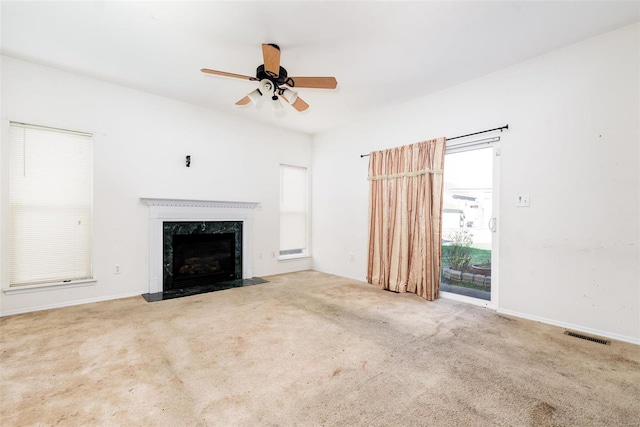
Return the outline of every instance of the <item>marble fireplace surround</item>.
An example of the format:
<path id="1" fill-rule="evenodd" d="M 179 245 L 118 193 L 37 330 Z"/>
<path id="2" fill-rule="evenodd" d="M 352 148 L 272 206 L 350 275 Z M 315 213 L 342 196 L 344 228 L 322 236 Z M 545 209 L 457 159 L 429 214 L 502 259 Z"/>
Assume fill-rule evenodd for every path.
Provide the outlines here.
<path id="1" fill-rule="evenodd" d="M 249 279 L 253 277 L 252 264 L 252 244 L 253 210 L 259 203 L 247 202 L 217 201 L 201 200 L 149 198 L 141 198 L 149 207 L 149 293 L 151 294 L 163 292 L 163 222 L 235 221 L 242 222 L 242 279 Z"/>

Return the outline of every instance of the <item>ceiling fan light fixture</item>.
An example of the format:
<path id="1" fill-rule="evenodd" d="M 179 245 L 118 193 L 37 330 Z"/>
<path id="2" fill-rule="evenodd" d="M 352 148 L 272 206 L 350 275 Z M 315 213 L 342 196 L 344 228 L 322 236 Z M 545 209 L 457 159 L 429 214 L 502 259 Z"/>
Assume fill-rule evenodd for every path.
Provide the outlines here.
<path id="1" fill-rule="evenodd" d="M 275 94 L 272 98 L 271 104 L 276 116 L 281 116 L 285 114 L 285 111 L 283 106 L 280 100 Z"/>
<path id="2" fill-rule="evenodd" d="M 276 88 L 275 87 L 274 83 L 268 79 L 264 79 L 259 82 L 258 88 L 262 94 L 270 95 L 274 94 Z"/>
<path id="3" fill-rule="evenodd" d="M 262 94 L 260 90 L 258 89 L 256 89 L 247 95 L 250 99 L 253 104 L 256 105 L 257 105 L 261 98 Z"/>
<path id="4" fill-rule="evenodd" d="M 298 96 L 297 93 L 289 89 L 285 88 L 282 92 L 281 95 L 289 104 L 293 104 L 296 100 Z"/>

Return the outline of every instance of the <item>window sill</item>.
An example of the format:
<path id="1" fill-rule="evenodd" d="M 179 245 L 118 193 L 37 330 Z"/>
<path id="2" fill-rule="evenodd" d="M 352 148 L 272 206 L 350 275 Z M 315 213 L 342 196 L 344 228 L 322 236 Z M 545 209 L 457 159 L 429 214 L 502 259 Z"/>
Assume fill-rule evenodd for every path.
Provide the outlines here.
<path id="1" fill-rule="evenodd" d="M 285 261 L 293 261 L 297 260 L 308 259 L 312 257 L 309 255 L 291 255 L 289 256 L 284 256 L 278 257 L 278 262 Z"/>
<path id="2" fill-rule="evenodd" d="M 94 279 L 87 279 L 68 282 L 61 282 L 47 283 L 32 285 L 15 286 L 2 289 L 3 292 L 7 295 L 19 294 L 45 291 L 78 287 L 85 286 L 91 286 L 96 284 L 98 280 Z"/>

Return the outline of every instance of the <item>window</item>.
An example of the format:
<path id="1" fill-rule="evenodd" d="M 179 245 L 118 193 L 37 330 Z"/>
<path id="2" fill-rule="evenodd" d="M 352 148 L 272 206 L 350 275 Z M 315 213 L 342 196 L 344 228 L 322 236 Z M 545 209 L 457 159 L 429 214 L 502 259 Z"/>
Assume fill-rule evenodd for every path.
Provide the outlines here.
<path id="1" fill-rule="evenodd" d="M 10 127 L 9 158 L 9 219 L 10 223 L 9 252 L 10 285 L 15 286 L 63 282 L 92 279 L 92 136 L 88 134 L 22 124 L 11 122 Z"/>
<path id="2" fill-rule="evenodd" d="M 296 258 L 301 257 L 308 256 L 308 196 L 307 169 L 303 167 L 298 167 L 285 165 L 281 165 L 280 170 L 280 248 L 279 253 L 280 259 Z"/>

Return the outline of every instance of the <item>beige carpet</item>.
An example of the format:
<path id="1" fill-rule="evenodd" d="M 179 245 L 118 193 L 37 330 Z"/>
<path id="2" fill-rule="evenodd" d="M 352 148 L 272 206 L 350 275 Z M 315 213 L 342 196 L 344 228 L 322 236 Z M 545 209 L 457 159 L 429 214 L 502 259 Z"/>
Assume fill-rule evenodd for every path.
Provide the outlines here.
<path id="1" fill-rule="evenodd" d="M 490 310 L 442 299 L 429 303 L 414 295 L 389 293 L 364 283 L 315 272 L 304 272 L 267 278 L 271 283 L 149 304 L 139 297 L 1 318 L 1 426 L 63 425 L 182 426 L 337 426 L 360 425 L 385 426 L 636 426 L 640 425 L 640 347 L 614 341 L 610 347 L 566 336 L 562 329 L 520 319 L 501 316 Z"/>

